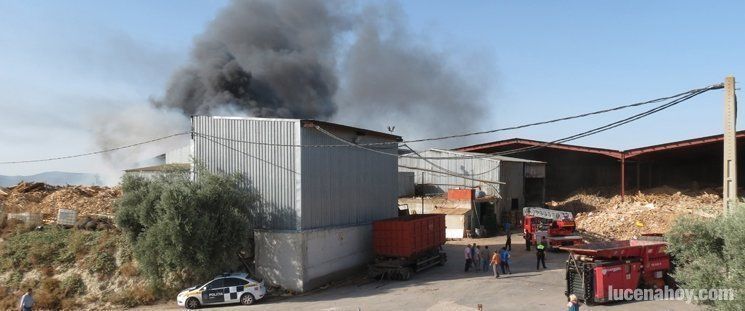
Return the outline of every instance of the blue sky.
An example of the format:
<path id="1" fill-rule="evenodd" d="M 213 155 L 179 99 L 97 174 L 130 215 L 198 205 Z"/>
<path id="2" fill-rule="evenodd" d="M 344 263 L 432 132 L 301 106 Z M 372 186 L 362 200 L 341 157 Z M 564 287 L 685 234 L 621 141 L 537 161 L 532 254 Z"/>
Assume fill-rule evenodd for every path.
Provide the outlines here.
<path id="1" fill-rule="evenodd" d="M 742 39 L 744 2 L 732 1 L 703 2 L 697 1 L 417 1 L 400 2 L 411 30 L 421 39 L 450 55 L 466 74 L 479 71 L 488 78 L 484 83 L 489 111 L 473 112 L 486 122 L 480 126 L 487 129 L 536 121 L 660 97 L 719 82 L 728 74 L 745 79 L 745 43 Z M 148 98 L 161 95 L 172 72 L 187 61 L 193 39 L 227 2 L 220 1 L 0 1 L 0 162 L 86 152 L 98 149 L 91 139 L 91 124 L 107 114 L 116 113 L 123 107 L 147 105 Z M 713 91 L 654 116 L 602 134 L 578 140 L 576 144 L 621 149 L 721 133 L 723 91 Z M 481 137 L 480 142 L 517 136 L 535 139 L 552 140 L 622 118 L 640 110 L 619 112 L 599 117 Z M 107 169 L 107 165 L 100 157 L 44 163 L 0 166 L 0 175 L 31 174 L 50 170 L 96 172 Z M 133 142 L 153 137 L 132 137 Z"/>

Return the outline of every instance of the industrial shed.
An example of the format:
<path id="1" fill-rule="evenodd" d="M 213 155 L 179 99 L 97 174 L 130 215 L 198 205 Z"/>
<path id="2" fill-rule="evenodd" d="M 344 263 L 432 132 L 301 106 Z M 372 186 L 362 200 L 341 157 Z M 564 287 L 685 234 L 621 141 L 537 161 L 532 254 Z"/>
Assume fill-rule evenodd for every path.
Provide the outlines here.
<path id="1" fill-rule="evenodd" d="M 630 190 L 642 190 L 656 187 L 665 186 L 696 190 L 709 187 L 714 188 L 721 187 L 723 176 L 723 135 L 715 135 L 625 150 L 617 150 L 562 144 L 550 144 L 546 142 L 517 138 L 458 148 L 457 150 L 480 153 L 497 153 L 531 146 L 540 148 L 510 154 L 518 157 L 546 162 L 546 198 L 559 201 L 574 192 L 586 189 L 601 191 L 608 189 L 611 194 L 617 193 L 623 195 Z M 736 132 L 738 161 L 743 161 L 745 136 L 745 131 Z M 738 166 L 738 176 L 743 177 L 744 166 Z"/>
<path id="2" fill-rule="evenodd" d="M 430 149 L 416 154 L 411 153 L 399 158 L 399 172 L 413 173 L 419 196 L 435 197 L 435 199 L 422 200 L 409 198 L 399 198 L 399 204 L 405 204 L 413 211 L 440 213 L 439 208 L 472 209 L 476 212 L 470 214 L 471 219 L 464 227 L 466 231 L 482 225 L 490 232 L 496 232 L 499 224 L 507 220 L 515 223 L 514 214 L 518 214 L 522 207 L 538 204 L 544 202 L 545 162 L 501 156 L 493 156 L 485 157 L 481 154 L 437 149 Z M 467 202 L 439 202 L 437 197 L 446 194 L 450 189 L 476 188 L 478 192 Z"/>
<path id="3" fill-rule="evenodd" d="M 270 283 L 301 292 L 315 288 L 344 273 L 367 263 L 372 259 L 371 221 L 397 216 L 397 142 L 402 140 L 397 136 L 336 124 L 312 120 L 193 116 L 192 121 L 192 149 L 194 161 L 211 172 L 240 173 L 245 177 L 245 186 L 255 189 L 262 197 L 263 205 L 252 211 L 255 233 L 257 271 Z M 345 144 L 384 143 L 375 147 L 378 152 L 373 152 Z"/>

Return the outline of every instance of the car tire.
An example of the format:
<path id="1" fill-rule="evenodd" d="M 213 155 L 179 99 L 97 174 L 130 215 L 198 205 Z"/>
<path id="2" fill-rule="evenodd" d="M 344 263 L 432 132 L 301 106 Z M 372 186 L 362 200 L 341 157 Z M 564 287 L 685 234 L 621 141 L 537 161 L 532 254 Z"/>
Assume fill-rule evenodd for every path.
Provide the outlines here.
<path id="1" fill-rule="evenodd" d="M 191 297 L 193 298 L 188 298 L 185 303 L 185 307 L 188 309 L 198 309 L 200 306 L 198 299 Z"/>
<path id="2" fill-rule="evenodd" d="M 240 299 L 240 303 L 243 305 L 250 305 L 254 303 L 256 301 L 253 295 L 249 293 L 245 293 L 247 294 L 242 295 Z"/>

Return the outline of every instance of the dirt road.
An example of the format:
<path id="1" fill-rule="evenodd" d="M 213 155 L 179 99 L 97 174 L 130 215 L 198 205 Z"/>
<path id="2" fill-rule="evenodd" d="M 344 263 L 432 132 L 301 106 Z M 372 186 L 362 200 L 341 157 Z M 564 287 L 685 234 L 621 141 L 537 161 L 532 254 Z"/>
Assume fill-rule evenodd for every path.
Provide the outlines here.
<path id="1" fill-rule="evenodd" d="M 466 241 L 448 242 L 445 248 L 449 257 L 448 263 L 442 267 L 436 267 L 416 275 L 407 281 L 368 281 L 361 277 L 343 284 L 305 294 L 300 296 L 271 298 L 252 306 L 231 306 L 207 309 L 254 310 L 416 310 L 475 310 L 476 304 L 482 304 L 484 310 L 565 310 L 566 299 L 564 295 L 564 263 L 567 255 L 563 253 L 549 253 L 547 260 L 548 270 L 535 271 L 535 254 L 526 252 L 519 236 L 514 235 L 512 274 L 495 279 L 491 273 L 477 272 L 463 273 L 463 247 L 468 242 L 474 242 L 480 245 L 489 245 L 491 250 L 497 245 L 503 246 L 504 237 Z M 679 301 L 644 301 L 602 306 L 588 306 L 582 305 L 581 310 L 627 310 L 632 308 L 636 311 L 655 310 L 702 310 L 702 308 Z M 178 309 L 174 302 L 169 305 L 152 306 L 159 309 Z"/>

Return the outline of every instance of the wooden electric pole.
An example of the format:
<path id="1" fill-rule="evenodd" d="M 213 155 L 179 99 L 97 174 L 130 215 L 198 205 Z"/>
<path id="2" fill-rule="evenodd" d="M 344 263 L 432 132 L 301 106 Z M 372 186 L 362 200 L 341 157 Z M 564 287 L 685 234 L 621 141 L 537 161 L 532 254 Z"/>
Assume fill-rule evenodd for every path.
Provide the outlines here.
<path id="1" fill-rule="evenodd" d="M 723 195 L 724 213 L 729 215 L 737 206 L 737 164 L 736 131 L 736 117 L 737 107 L 735 91 L 735 78 L 732 76 L 727 76 L 724 85 L 725 91 L 724 114 L 724 134 L 723 138 L 724 148 L 723 177 Z"/>

